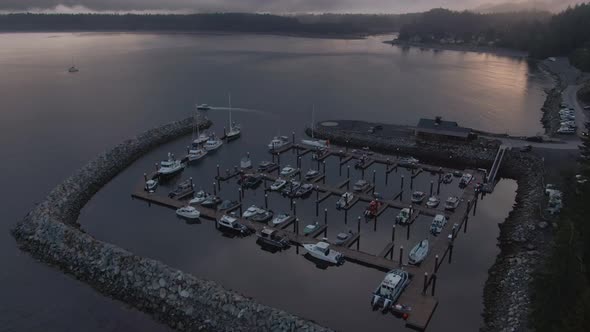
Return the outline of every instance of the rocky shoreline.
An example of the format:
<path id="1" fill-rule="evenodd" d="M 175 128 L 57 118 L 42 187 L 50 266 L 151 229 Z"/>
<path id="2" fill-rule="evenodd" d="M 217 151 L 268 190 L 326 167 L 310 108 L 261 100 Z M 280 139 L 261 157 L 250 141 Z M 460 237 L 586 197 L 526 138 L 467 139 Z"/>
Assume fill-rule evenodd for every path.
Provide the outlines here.
<path id="1" fill-rule="evenodd" d="M 80 229 L 77 220 L 81 209 L 92 197 L 99 190 L 119 173 L 144 154 L 155 147 L 191 132 L 194 119 L 186 118 L 145 132 L 116 146 L 90 162 L 51 191 L 44 201 L 40 203 L 11 231 L 20 248 L 41 261 L 57 267 L 76 278 L 85 282 L 103 294 L 113 297 L 149 314 L 156 319 L 180 331 L 328 331 L 330 330 L 281 310 L 262 305 L 235 292 L 225 289 L 215 282 L 200 279 L 152 259 L 143 258 L 114 245 L 97 240 Z M 203 128 L 210 127 L 209 120 L 200 123 Z"/>
<path id="2" fill-rule="evenodd" d="M 532 289 L 532 273 L 542 266 L 543 260 L 549 252 L 552 233 L 550 224 L 544 220 L 541 213 L 544 200 L 544 171 L 542 158 L 534 153 L 522 153 L 516 149 L 508 152 L 500 170 L 500 176 L 515 179 L 518 184 L 515 207 L 503 223 L 499 223 L 500 233 L 498 240 L 500 251 L 493 266 L 489 270 L 489 275 L 484 288 L 484 325 L 481 332 L 502 331 L 527 331 Z M 348 144 L 359 148 L 367 146 L 376 151 L 387 153 L 412 155 L 424 161 L 453 166 L 490 168 L 500 141 L 480 139 L 470 143 L 429 143 L 405 138 L 401 140 L 389 137 L 379 137 L 371 134 L 367 134 L 366 130 L 354 130 L 355 125 L 345 125 L 346 129 L 323 127 L 319 126 L 314 132 L 315 136 L 337 144 Z"/>

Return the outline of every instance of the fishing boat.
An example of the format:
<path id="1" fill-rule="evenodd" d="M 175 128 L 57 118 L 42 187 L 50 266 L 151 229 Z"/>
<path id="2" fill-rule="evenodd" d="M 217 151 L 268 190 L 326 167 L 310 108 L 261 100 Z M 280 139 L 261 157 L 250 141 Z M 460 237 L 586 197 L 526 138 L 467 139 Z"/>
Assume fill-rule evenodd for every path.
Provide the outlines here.
<path id="1" fill-rule="evenodd" d="M 307 235 L 312 233 L 318 229 L 319 228 L 319 224 L 320 223 L 316 222 L 313 224 L 309 224 L 305 226 L 303 231 L 304 235 Z"/>
<path id="2" fill-rule="evenodd" d="M 179 173 L 184 170 L 185 166 L 180 160 L 175 159 L 173 154 L 168 153 L 168 159 L 160 162 L 160 166 L 157 172 L 161 178 L 166 178 L 171 177 Z"/>
<path id="3" fill-rule="evenodd" d="M 272 219 L 274 214 L 272 211 L 266 210 L 261 209 L 260 211 L 249 218 L 250 220 L 255 222 L 266 223 Z"/>
<path id="4" fill-rule="evenodd" d="M 151 193 L 155 192 L 156 189 L 158 185 L 158 180 L 156 179 L 149 179 L 151 180 L 147 180 L 145 184 L 145 190 Z"/>
<path id="5" fill-rule="evenodd" d="M 436 208 L 440 204 L 440 200 L 435 196 L 430 196 L 432 197 L 429 197 L 426 203 L 426 206 L 429 208 Z"/>
<path id="6" fill-rule="evenodd" d="M 473 175 L 469 173 L 464 173 L 461 178 L 459 186 L 462 188 L 463 188 L 467 187 L 472 180 L 473 179 Z"/>
<path id="7" fill-rule="evenodd" d="M 243 212 L 242 217 L 247 219 L 250 218 L 255 215 L 264 211 L 263 209 L 256 206 L 257 205 L 253 205 L 251 206 Z"/>
<path id="8" fill-rule="evenodd" d="M 442 181 L 444 182 L 442 183 L 448 184 L 452 182 L 453 180 L 453 174 L 451 173 L 446 173 L 443 177 Z"/>
<path id="9" fill-rule="evenodd" d="M 290 215 L 286 213 L 280 213 L 272 219 L 272 224 L 275 226 L 279 225 L 286 221 L 290 218 Z"/>
<path id="10" fill-rule="evenodd" d="M 310 170 L 306 172 L 305 177 L 306 180 L 310 180 L 315 178 L 319 176 L 320 176 L 321 173 L 319 171 L 312 169 L 310 169 Z"/>
<path id="11" fill-rule="evenodd" d="M 210 106 L 207 104 L 200 104 L 202 105 L 198 105 L 197 108 L 198 110 L 205 111 L 211 110 L 211 106 Z"/>
<path id="12" fill-rule="evenodd" d="M 233 209 L 237 207 L 240 203 L 236 201 L 224 200 L 217 208 L 218 211 L 225 211 Z"/>
<path id="13" fill-rule="evenodd" d="M 210 136 L 211 135 L 206 132 L 202 132 L 204 133 L 199 133 L 193 141 L 193 147 L 199 147 L 204 144 L 209 140 Z M 198 129 L 198 126 L 197 127 Z"/>
<path id="14" fill-rule="evenodd" d="M 284 196 L 291 197 L 295 197 L 295 195 L 298 189 L 300 188 L 301 184 L 299 181 L 291 180 L 285 185 L 286 186 L 282 189 L 282 193 Z"/>
<path id="15" fill-rule="evenodd" d="M 384 312 L 388 310 L 396 303 L 403 291 L 410 281 L 410 277 L 408 273 L 401 269 L 393 269 L 387 273 L 383 280 L 373 293 L 371 304 L 374 310 L 380 309 Z"/>
<path id="16" fill-rule="evenodd" d="M 445 205 L 445 210 L 455 210 L 458 206 L 460 202 L 459 198 L 456 196 L 451 196 L 446 200 Z"/>
<path id="17" fill-rule="evenodd" d="M 334 244 L 339 246 L 344 244 L 354 236 L 354 232 L 350 230 L 346 233 L 338 233 L 335 239 Z"/>
<path id="18" fill-rule="evenodd" d="M 294 175 L 297 171 L 297 169 L 292 167 L 289 165 L 288 165 L 282 169 L 280 173 L 281 176 L 285 177 L 289 177 Z"/>
<path id="19" fill-rule="evenodd" d="M 214 151 L 216 150 L 223 145 L 223 141 L 215 136 L 216 135 L 211 135 L 206 142 L 205 142 L 203 147 L 208 151 Z"/>
<path id="20" fill-rule="evenodd" d="M 329 141 L 325 140 L 319 140 L 314 138 L 315 120 L 315 108 L 312 108 L 312 112 L 311 133 L 311 139 L 305 139 L 301 140 L 302 145 L 303 145 L 314 148 L 325 149 L 329 146 Z"/>
<path id="21" fill-rule="evenodd" d="M 366 209 L 365 208 L 364 214 L 366 218 L 374 218 L 376 217 L 378 212 L 382 205 L 382 203 L 377 199 L 373 199 L 369 204 Z"/>
<path id="22" fill-rule="evenodd" d="M 272 150 L 276 150 L 288 145 L 292 143 L 291 142 L 288 137 L 284 136 L 275 136 L 270 142 L 268 145 L 268 149 L 272 151 Z"/>
<path id="23" fill-rule="evenodd" d="M 202 206 L 210 208 L 214 208 L 218 206 L 222 201 L 223 200 L 219 197 L 214 195 L 209 195 L 201 204 Z"/>
<path id="24" fill-rule="evenodd" d="M 187 156 L 186 156 L 189 162 L 192 162 L 197 161 L 201 159 L 207 155 L 207 150 L 203 148 L 199 147 L 197 148 L 189 149 L 188 152 Z"/>
<path id="25" fill-rule="evenodd" d="M 314 188 L 315 187 L 311 184 L 305 183 L 307 184 L 302 184 L 296 191 L 294 195 L 294 197 L 306 197 L 311 193 Z"/>
<path id="26" fill-rule="evenodd" d="M 364 180 L 360 179 L 362 180 L 358 180 L 353 186 L 353 190 L 356 192 L 363 192 L 367 190 L 370 186 L 371 185 L 368 181 Z"/>
<path id="27" fill-rule="evenodd" d="M 354 199 L 354 195 L 353 194 L 349 192 L 345 192 L 337 202 L 336 204 L 336 208 L 339 209 L 343 209 L 347 207 L 353 200 Z"/>
<path id="28" fill-rule="evenodd" d="M 194 191 L 192 181 L 193 180 L 189 179 L 178 184 L 176 189 L 171 192 L 167 195 L 171 198 L 181 198 L 188 195 L 193 193 Z"/>
<path id="29" fill-rule="evenodd" d="M 419 265 L 426 257 L 428 253 L 429 249 L 429 241 L 426 239 L 420 242 L 414 246 L 411 250 L 408 255 L 409 257 L 409 264 L 415 265 Z"/>
<path id="30" fill-rule="evenodd" d="M 288 238 L 279 231 L 264 227 L 257 235 L 258 238 L 257 242 L 274 247 L 280 250 L 286 249 L 290 246 L 290 242 Z"/>
<path id="31" fill-rule="evenodd" d="M 410 223 L 411 219 L 411 212 L 409 208 L 403 208 L 396 217 L 396 223 L 401 224 L 406 224 Z"/>
<path id="32" fill-rule="evenodd" d="M 202 190 L 199 190 L 189 202 L 189 204 L 200 204 L 212 195 L 206 193 Z"/>
<path id="33" fill-rule="evenodd" d="M 412 194 L 411 199 L 412 203 L 419 204 L 421 204 L 424 200 L 426 196 L 427 195 L 423 192 L 419 191 L 416 191 Z"/>
<path id="34" fill-rule="evenodd" d="M 238 233 L 242 235 L 248 235 L 252 232 L 251 231 L 247 226 L 240 223 L 237 218 L 227 215 L 223 215 L 217 222 L 218 225 L 220 229 Z"/>
<path id="35" fill-rule="evenodd" d="M 246 156 L 242 158 L 240 162 L 240 168 L 244 170 L 244 169 L 248 169 L 252 168 L 252 163 L 251 159 L 247 156 Z"/>
<path id="36" fill-rule="evenodd" d="M 437 214 L 433 219 L 430 229 L 431 234 L 436 235 L 440 234 L 443 228 L 446 224 L 447 223 L 447 219 L 444 215 L 440 214 Z"/>
<path id="37" fill-rule="evenodd" d="M 287 181 L 283 179 L 279 178 L 270 186 L 270 189 L 273 191 L 278 191 L 282 189 L 287 183 Z"/>
<path id="38" fill-rule="evenodd" d="M 341 253 L 330 248 L 329 243 L 322 241 L 315 244 L 305 244 L 303 245 L 305 249 L 311 256 L 316 258 L 333 264 L 340 265 L 344 263 L 344 257 Z"/>
<path id="39" fill-rule="evenodd" d="M 276 166 L 276 164 L 272 162 L 268 161 L 263 161 L 259 163 L 258 170 L 260 172 L 266 172 L 272 168 Z"/>
<path id="40" fill-rule="evenodd" d="M 178 216 L 190 219 L 198 219 L 200 216 L 200 212 L 195 208 L 189 205 L 189 206 L 182 207 L 176 210 L 176 213 Z"/>
<path id="41" fill-rule="evenodd" d="M 231 93 L 228 98 L 229 98 L 229 130 L 226 134 L 226 138 L 228 141 L 236 139 L 240 137 L 241 135 L 241 126 L 238 124 L 232 121 L 232 114 L 231 97 Z"/>

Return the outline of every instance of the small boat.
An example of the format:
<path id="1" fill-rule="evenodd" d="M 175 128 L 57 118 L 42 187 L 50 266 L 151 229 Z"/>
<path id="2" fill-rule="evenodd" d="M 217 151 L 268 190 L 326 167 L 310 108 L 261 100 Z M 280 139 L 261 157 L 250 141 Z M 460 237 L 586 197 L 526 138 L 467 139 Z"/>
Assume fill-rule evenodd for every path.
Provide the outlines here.
<path id="1" fill-rule="evenodd" d="M 200 212 L 195 208 L 189 205 L 189 206 L 182 207 L 176 210 L 176 214 L 179 216 L 190 219 L 198 219 L 200 216 Z"/>
<path id="2" fill-rule="evenodd" d="M 252 168 L 252 162 L 250 158 L 246 156 L 247 157 L 243 157 L 240 162 L 240 168 L 243 169 L 248 169 Z"/>
<path id="3" fill-rule="evenodd" d="M 321 173 L 320 172 L 316 170 L 310 169 L 310 170 L 306 172 L 305 177 L 306 180 L 310 180 L 315 178 L 319 176 L 320 176 Z"/>
<path id="4" fill-rule="evenodd" d="M 364 168 L 366 163 L 367 163 L 369 159 L 367 155 L 363 155 L 362 157 L 358 159 L 354 166 L 356 170 L 357 169 L 361 169 Z"/>
<path id="5" fill-rule="evenodd" d="M 444 215 L 438 214 L 433 218 L 430 229 L 431 234 L 436 235 L 440 234 L 443 228 L 446 224 L 447 223 L 447 219 Z"/>
<path id="6" fill-rule="evenodd" d="M 393 306 L 399 298 L 406 286 L 409 284 L 410 280 L 409 274 L 405 271 L 400 269 L 393 269 L 387 273 L 384 279 L 373 293 L 373 297 L 371 303 L 374 309 L 380 309 L 385 312 Z"/>
<path id="7" fill-rule="evenodd" d="M 264 227 L 257 235 L 258 238 L 257 242 L 265 244 L 274 247 L 280 250 L 286 249 L 290 246 L 290 242 L 288 238 L 284 235 L 279 232 L 279 231 Z"/>
<path id="8" fill-rule="evenodd" d="M 252 189 L 256 188 L 261 184 L 263 180 L 262 175 L 258 174 L 252 174 L 244 176 L 243 180 L 240 181 L 243 187 Z"/>
<path id="9" fill-rule="evenodd" d="M 291 142 L 288 137 L 284 136 L 275 136 L 270 142 L 268 145 L 268 149 L 271 150 L 276 150 L 288 145 L 292 143 Z"/>
<path id="10" fill-rule="evenodd" d="M 197 110 L 205 111 L 210 110 L 211 110 L 211 106 L 210 106 L 207 104 L 202 104 L 197 106 Z"/>
<path id="11" fill-rule="evenodd" d="M 316 258 L 333 264 L 340 265 L 344 263 L 344 257 L 341 253 L 331 249 L 329 243 L 322 241 L 315 244 L 305 244 L 303 245 L 306 250 L 311 256 Z"/>
<path id="12" fill-rule="evenodd" d="M 204 132 L 199 134 L 196 139 L 193 140 L 193 147 L 198 147 L 204 144 L 209 140 L 210 136 L 208 133 Z"/>
<path id="13" fill-rule="evenodd" d="M 156 179 L 149 179 L 151 180 L 147 180 L 145 184 L 145 190 L 151 193 L 155 192 L 156 189 L 158 185 L 158 180 Z"/>
<path id="14" fill-rule="evenodd" d="M 328 153 L 328 149 L 326 148 L 316 148 L 316 149 L 312 154 L 312 159 L 314 160 L 318 160 L 320 159 Z"/>
<path id="15" fill-rule="evenodd" d="M 341 233 L 337 234 L 334 244 L 339 246 L 344 244 L 354 236 L 354 233 L 350 230 L 346 233 Z"/>
<path id="16" fill-rule="evenodd" d="M 356 192 L 363 192 L 367 190 L 370 186 L 371 185 L 368 181 L 364 180 L 360 179 L 362 180 L 358 180 L 353 186 L 353 190 Z"/>
<path id="17" fill-rule="evenodd" d="M 345 192 L 337 202 L 336 204 L 336 208 L 339 209 L 343 209 L 347 207 L 353 200 L 354 199 L 354 195 L 353 194 L 349 192 Z"/>
<path id="18" fill-rule="evenodd" d="M 442 181 L 444 182 L 442 183 L 448 184 L 452 182 L 453 180 L 453 174 L 451 173 L 446 173 L 443 177 Z"/>
<path id="19" fill-rule="evenodd" d="M 226 134 L 226 138 L 228 141 L 236 139 L 240 137 L 241 135 L 241 126 L 238 124 L 232 121 L 232 114 L 231 97 L 231 93 L 228 98 L 229 100 L 229 130 Z"/>
<path id="20" fill-rule="evenodd" d="M 456 177 L 462 177 L 463 173 L 461 171 L 457 170 L 453 172 L 453 176 Z"/>
<path id="21" fill-rule="evenodd" d="M 178 184 L 177 188 L 171 192 L 167 195 L 171 198 L 176 198 L 185 196 L 194 192 L 194 187 L 192 183 L 192 180 L 189 179 L 182 182 Z"/>
<path id="22" fill-rule="evenodd" d="M 272 219 L 272 223 L 275 227 L 276 226 L 281 224 L 290 218 L 290 215 L 286 213 L 280 213 Z"/>
<path id="23" fill-rule="evenodd" d="M 222 202 L 222 200 L 220 197 L 212 195 L 211 195 L 205 199 L 201 204 L 201 205 L 205 207 L 214 208 Z"/>
<path id="24" fill-rule="evenodd" d="M 260 212 L 256 214 L 249 218 L 250 220 L 255 222 L 266 223 L 272 219 L 274 214 L 272 211 L 262 210 Z"/>
<path id="25" fill-rule="evenodd" d="M 294 175 L 297 171 L 297 169 L 292 167 L 288 165 L 281 170 L 280 175 L 285 177 L 289 177 Z"/>
<path id="26" fill-rule="evenodd" d="M 73 66 L 69 67 L 68 72 L 71 73 L 75 73 L 79 72 L 79 69 L 75 66 L 73 57 L 72 59 L 72 65 Z"/>
<path id="27" fill-rule="evenodd" d="M 270 186 L 270 189 L 273 191 L 278 191 L 282 189 L 287 183 L 287 181 L 283 179 L 279 178 Z"/>
<path id="28" fill-rule="evenodd" d="M 234 208 L 238 206 L 240 203 L 236 201 L 224 200 L 217 208 L 218 211 L 226 211 Z"/>
<path id="29" fill-rule="evenodd" d="M 265 172 L 272 168 L 272 167 L 276 166 L 276 164 L 272 162 L 268 161 L 263 161 L 259 163 L 258 170 L 260 172 Z"/>
<path id="30" fill-rule="evenodd" d="M 415 158 L 411 157 L 403 157 L 398 160 L 398 164 L 402 166 L 417 166 L 415 165 L 419 163 L 419 160 Z"/>
<path id="31" fill-rule="evenodd" d="M 329 142 L 326 140 L 321 140 L 313 139 L 309 140 L 307 139 L 303 139 L 305 140 L 301 140 L 302 145 L 308 146 L 309 147 L 323 149 L 327 149 Z"/>
<path id="32" fill-rule="evenodd" d="M 440 204 L 440 200 L 436 197 L 434 196 L 432 196 L 427 200 L 426 205 L 428 208 L 436 208 Z"/>
<path id="33" fill-rule="evenodd" d="M 317 222 L 313 223 L 315 224 L 310 224 L 305 226 L 303 231 L 304 235 L 306 235 L 310 234 L 315 231 L 319 228 L 319 223 Z"/>
<path id="34" fill-rule="evenodd" d="M 382 203 L 377 199 L 373 199 L 369 204 L 366 209 L 365 208 L 364 214 L 366 218 L 374 218 L 376 217 L 378 212 L 382 205 Z"/>
<path id="35" fill-rule="evenodd" d="M 411 218 L 411 212 L 409 208 L 403 208 L 396 217 L 396 223 L 401 224 L 407 224 L 410 222 Z"/>
<path id="36" fill-rule="evenodd" d="M 250 218 L 256 214 L 264 212 L 265 210 L 256 206 L 257 205 L 253 205 L 251 206 L 243 212 L 242 217 L 247 219 Z"/>
<path id="37" fill-rule="evenodd" d="M 469 173 L 464 173 L 461 178 L 459 186 L 462 188 L 463 188 L 467 187 L 472 180 L 473 179 L 473 175 Z"/>
<path id="38" fill-rule="evenodd" d="M 211 135 L 213 136 L 210 136 L 206 142 L 205 142 L 203 147 L 208 151 L 214 151 L 216 150 L 223 145 L 223 141 L 220 139 L 218 139 L 215 135 Z"/>
<path id="39" fill-rule="evenodd" d="M 312 184 L 311 184 L 305 183 L 307 184 L 302 184 L 296 191 L 294 195 L 294 197 L 302 197 L 302 198 L 306 197 L 313 191 L 314 187 Z"/>
<path id="40" fill-rule="evenodd" d="M 445 203 L 445 210 L 455 210 L 458 206 L 460 202 L 459 198 L 455 196 L 452 196 L 448 198 Z"/>
<path id="41" fill-rule="evenodd" d="M 223 215 L 217 222 L 218 226 L 222 229 L 224 229 L 230 231 L 239 233 L 243 235 L 248 235 L 252 232 L 251 231 L 247 226 L 240 223 L 237 218 L 227 215 Z"/>
<path id="42" fill-rule="evenodd" d="M 185 166 L 180 160 L 174 159 L 174 155 L 168 152 L 168 159 L 160 162 L 160 166 L 158 170 L 159 176 L 166 178 L 171 177 L 179 173 L 184 170 Z"/>
<path id="43" fill-rule="evenodd" d="M 208 198 L 210 198 L 211 195 L 206 193 L 202 190 L 198 191 L 195 196 L 189 202 L 189 204 L 200 204 Z"/>
<path id="44" fill-rule="evenodd" d="M 425 192 L 417 191 L 413 193 L 411 199 L 412 203 L 421 204 L 424 200 L 426 196 Z"/>
<path id="45" fill-rule="evenodd" d="M 282 190 L 282 194 L 285 196 L 291 197 L 295 197 L 295 195 L 298 189 L 300 188 L 301 184 L 300 182 L 294 180 L 290 180 L 285 186 Z"/>
<path id="46" fill-rule="evenodd" d="M 429 242 L 427 239 L 423 240 L 412 248 L 408 255 L 409 257 L 409 264 L 416 265 L 420 264 L 425 258 L 427 256 L 429 249 Z"/>
<path id="47" fill-rule="evenodd" d="M 189 149 L 188 152 L 187 156 L 186 156 L 189 161 L 192 162 L 199 160 L 207 155 L 207 150 L 203 148 L 197 148 L 195 149 Z"/>

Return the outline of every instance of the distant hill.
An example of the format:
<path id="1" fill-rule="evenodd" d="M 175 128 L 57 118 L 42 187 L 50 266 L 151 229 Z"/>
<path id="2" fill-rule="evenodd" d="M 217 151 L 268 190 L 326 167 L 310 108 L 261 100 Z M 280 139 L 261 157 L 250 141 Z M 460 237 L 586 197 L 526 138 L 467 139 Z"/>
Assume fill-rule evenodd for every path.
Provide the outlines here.
<path id="1" fill-rule="evenodd" d="M 589 2 L 588 0 L 523 0 L 521 1 L 513 2 L 509 1 L 498 3 L 487 3 L 474 8 L 473 11 L 481 13 L 501 13 L 527 11 L 547 11 L 556 13 L 579 4 Z"/>

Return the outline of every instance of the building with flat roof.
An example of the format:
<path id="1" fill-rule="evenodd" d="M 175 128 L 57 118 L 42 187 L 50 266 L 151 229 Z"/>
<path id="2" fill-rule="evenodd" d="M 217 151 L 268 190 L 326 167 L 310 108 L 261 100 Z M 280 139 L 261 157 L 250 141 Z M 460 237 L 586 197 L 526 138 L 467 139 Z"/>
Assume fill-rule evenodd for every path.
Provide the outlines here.
<path id="1" fill-rule="evenodd" d="M 444 120 L 440 117 L 436 117 L 435 119 L 428 119 L 424 118 L 420 119 L 416 128 L 415 129 L 415 135 L 419 138 L 433 140 L 462 140 L 466 141 L 475 138 L 475 136 L 470 128 L 460 127 L 457 122 Z"/>

